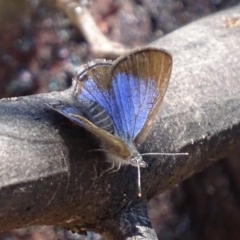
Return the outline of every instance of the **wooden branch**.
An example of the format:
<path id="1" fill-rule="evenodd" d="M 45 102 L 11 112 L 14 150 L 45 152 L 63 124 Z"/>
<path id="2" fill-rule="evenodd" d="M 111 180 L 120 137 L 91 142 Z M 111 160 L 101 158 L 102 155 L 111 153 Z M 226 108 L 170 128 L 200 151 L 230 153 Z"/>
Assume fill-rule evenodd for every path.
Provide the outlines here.
<path id="1" fill-rule="evenodd" d="M 103 236 L 107 239 L 139 239 L 143 239 L 154 240 L 158 239 L 154 230 L 151 226 L 150 220 L 149 220 L 146 207 L 146 203 L 140 202 L 139 204 L 135 203 L 132 205 L 130 204 L 124 208 L 121 212 L 112 218 L 108 219 L 104 221 L 103 226 L 108 231 L 102 232 Z M 136 223 L 138 224 L 131 224 Z"/>
<path id="2" fill-rule="evenodd" d="M 86 39 L 90 46 L 92 51 L 96 56 L 101 57 L 113 57 L 111 58 L 117 57 L 125 53 L 131 49 L 124 46 L 120 43 L 111 41 L 106 37 L 104 35 L 97 26 L 94 20 L 87 7 L 88 6 L 81 5 L 77 2 L 73 0 L 56 0 L 59 7 L 68 17 L 71 21 L 80 31 Z"/>
<path id="3" fill-rule="evenodd" d="M 142 199 L 138 198 L 136 182 L 137 173 L 136 168 L 129 166 L 111 174 L 100 174 L 110 166 L 105 162 L 104 153 L 88 151 L 98 148 L 98 142 L 91 134 L 70 122 L 47 108 L 46 103 L 57 101 L 64 101 L 75 105 L 69 91 L 49 93 L 10 99 L 1 99 L 0 104 L 0 214 L 0 231 L 38 224 L 53 224 L 83 231 L 92 230 L 102 234 L 110 239 L 140 239 L 144 237 L 148 239 L 156 239 L 146 213 L 146 201 L 194 174 L 215 161 L 229 156 L 240 147 L 240 87 L 239 82 L 240 70 L 239 66 L 240 58 L 240 27 L 226 27 L 224 21 L 229 18 L 239 16 L 240 6 L 207 17 L 191 24 L 168 35 L 151 45 L 164 48 L 173 54 L 174 66 L 170 85 L 152 132 L 140 149 L 141 152 L 164 152 L 186 151 L 190 153 L 190 157 L 149 157 L 144 159 L 149 164 L 148 168 L 142 170 Z"/>

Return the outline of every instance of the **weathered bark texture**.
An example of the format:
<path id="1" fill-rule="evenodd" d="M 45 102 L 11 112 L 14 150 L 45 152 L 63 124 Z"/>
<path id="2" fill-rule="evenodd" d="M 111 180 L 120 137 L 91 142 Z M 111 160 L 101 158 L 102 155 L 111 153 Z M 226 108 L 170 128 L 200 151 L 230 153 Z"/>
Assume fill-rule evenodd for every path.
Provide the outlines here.
<path id="1" fill-rule="evenodd" d="M 145 161 L 150 165 L 142 171 L 142 186 L 143 198 L 139 199 L 137 195 L 136 179 L 137 175 L 136 169 L 130 166 L 124 167 L 119 171 L 111 174 L 100 174 L 110 166 L 105 162 L 103 153 L 88 151 L 99 148 L 98 143 L 92 135 L 49 109 L 45 104 L 57 100 L 72 102 L 69 90 L 58 93 L 41 94 L 13 99 L 2 99 L 0 103 L 0 231 L 36 224 L 54 224 L 76 229 L 97 231 L 110 239 L 157 239 L 147 216 L 145 202 L 158 193 L 168 189 L 214 162 L 224 157 L 228 157 L 238 150 L 240 143 L 240 86 L 239 82 L 240 70 L 240 25 L 229 25 L 228 19 L 240 19 L 240 6 L 218 13 L 195 22 L 164 37 L 151 45 L 166 49 L 173 54 L 174 64 L 170 85 L 153 129 L 146 141 L 141 147 L 140 152 L 165 152 L 186 151 L 191 154 L 187 157 L 145 157 Z"/>

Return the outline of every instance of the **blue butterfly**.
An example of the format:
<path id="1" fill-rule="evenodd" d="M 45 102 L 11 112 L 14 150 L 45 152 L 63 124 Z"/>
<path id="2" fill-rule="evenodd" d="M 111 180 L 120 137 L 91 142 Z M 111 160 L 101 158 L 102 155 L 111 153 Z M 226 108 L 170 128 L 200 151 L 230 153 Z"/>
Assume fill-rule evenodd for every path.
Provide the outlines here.
<path id="1" fill-rule="evenodd" d="M 96 60 L 89 63 L 85 66 L 84 70 L 77 74 L 73 81 L 72 90 L 73 95 L 87 110 L 85 116 L 80 116 L 74 107 L 61 104 L 49 105 L 56 111 L 65 116 L 77 124 L 86 129 L 100 139 L 103 150 L 106 154 L 107 160 L 113 163 L 113 166 L 119 166 L 129 164 L 138 168 L 138 182 L 139 196 L 141 196 L 140 167 L 147 167 L 147 163 L 143 159 L 136 146 L 142 143 L 148 134 L 161 104 L 169 83 L 172 67 L 172 57 L 167 51 L 150 47 L 133 51 L 125 55 L 120 57 L 115 62 L 104 60 Z"/>

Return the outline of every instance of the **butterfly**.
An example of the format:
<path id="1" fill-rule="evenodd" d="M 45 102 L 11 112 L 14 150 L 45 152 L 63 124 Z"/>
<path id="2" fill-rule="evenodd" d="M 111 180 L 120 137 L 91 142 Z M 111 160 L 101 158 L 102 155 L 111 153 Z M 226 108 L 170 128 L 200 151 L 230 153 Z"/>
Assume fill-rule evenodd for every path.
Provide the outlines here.
<path id="1" fill-rule="evenodd" d="M 140 167 L 147 167 L 147 163 L 143 159 L 136 147 L 143 142 L 150 131 L 163 99 L 169 83 L 172 67 L 172 56 L 166 50 L 148 47 L 139 50 L 135 50 L 118 58 L 114 61 L 100 60 L 90 61 L 76 76 L 73 80 L 72 89 L 72 94 L 75 99 L 85 107 L 85 114 L 80 116 L 74 106 L 68 106 L 64 104 L 48 104 L 51 108 L 87 130 L 97 137 L 100 140 L 102 149 L 106 155 L 106 159 L 113 164 L 113 167 L 118 166 L 117 170 L 123 165 L 131 165 L 138 168 L 138 195 L 141 196 L 141 186 Z M 166 155 L 176 155 L 170 153 Z M 161 155 L 166 153 L 160 153 Z"/>

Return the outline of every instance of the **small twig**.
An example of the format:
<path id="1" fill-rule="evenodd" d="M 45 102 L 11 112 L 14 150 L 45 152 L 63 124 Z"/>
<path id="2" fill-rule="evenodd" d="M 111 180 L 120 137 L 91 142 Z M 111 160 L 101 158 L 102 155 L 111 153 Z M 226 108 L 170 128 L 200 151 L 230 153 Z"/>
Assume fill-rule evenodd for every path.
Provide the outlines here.
<path id="1" fill-rule="evenodd" d="M 70 20 L 82 33 L 90 45 L 92 52 L 96 55 L 100 57 L 105 57 L 107 56 L 116 57 L 131 50 L 119 43 L 111 41 L 105 37 L 96 24 L 86 5 L 80 5 L 74 1 L 66 0 L 58 0 L 57 2 L 59 7 L 63 10 Z"/>

